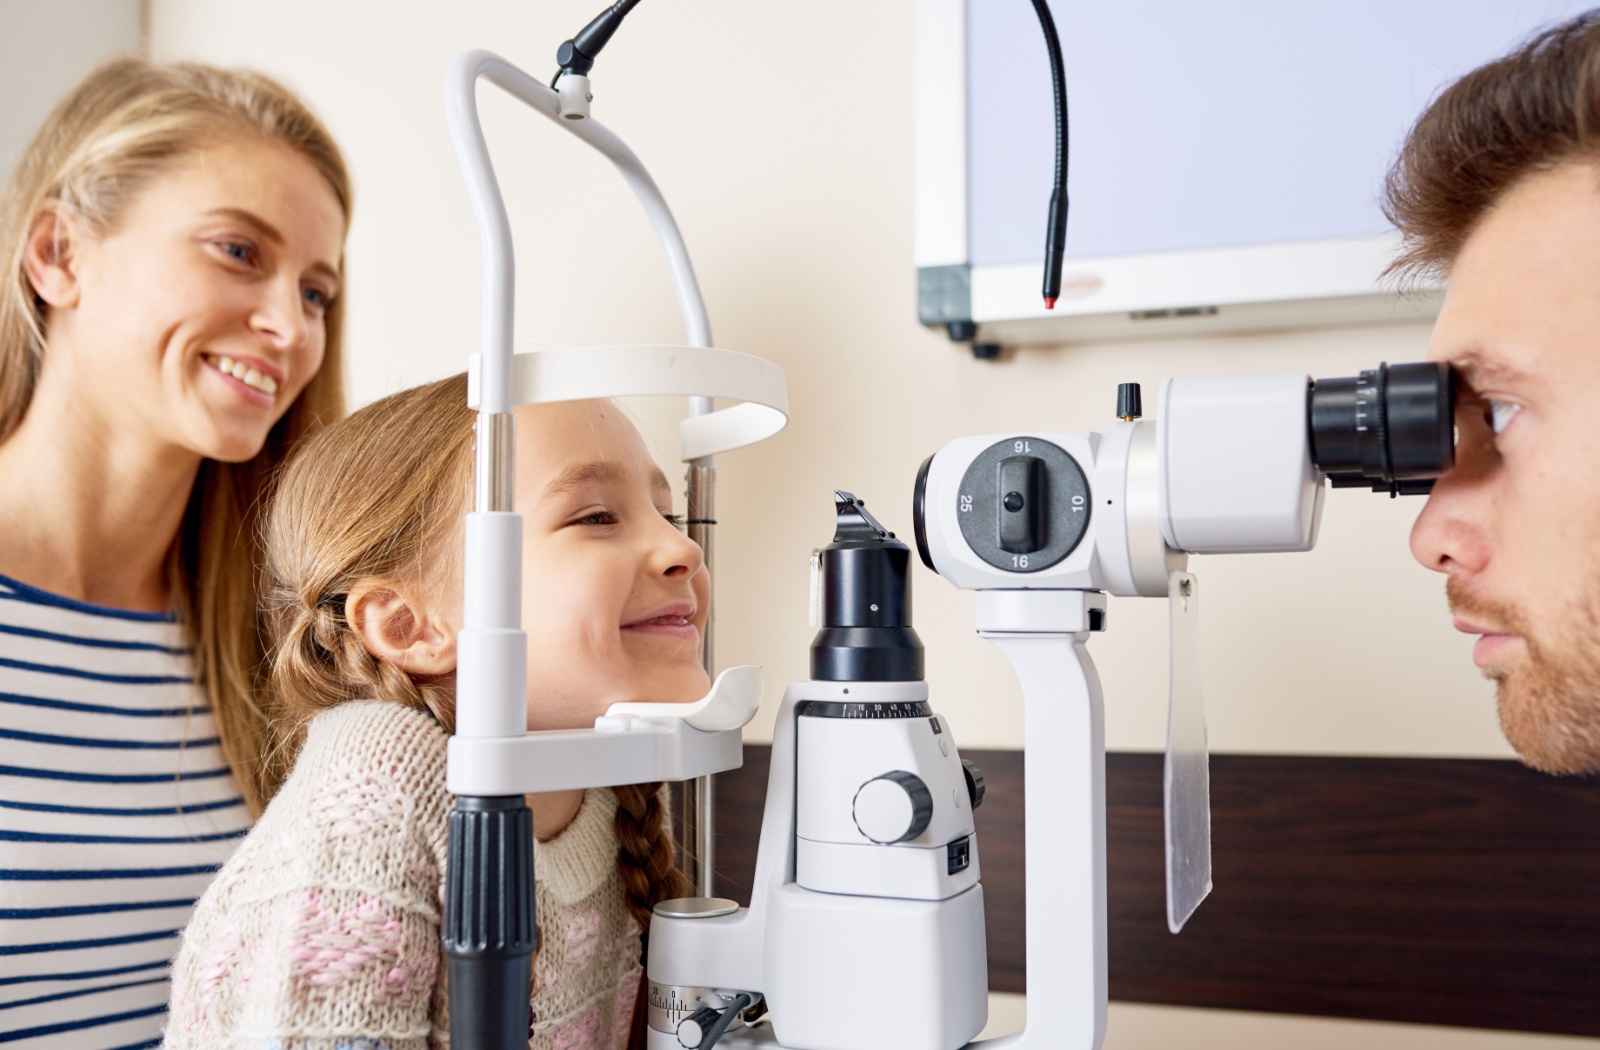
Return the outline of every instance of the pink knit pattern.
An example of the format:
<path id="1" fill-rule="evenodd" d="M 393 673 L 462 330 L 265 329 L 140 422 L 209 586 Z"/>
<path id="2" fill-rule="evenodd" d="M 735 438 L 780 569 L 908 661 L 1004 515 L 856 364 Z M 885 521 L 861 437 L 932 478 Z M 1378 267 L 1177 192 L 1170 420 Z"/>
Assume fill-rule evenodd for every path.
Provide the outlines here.
<path id="1" fill-rule="evenodd" d="M 252 1050 L 271 1045 L 316 1050 L 371 1044 L 389 1050 L 441 1050 L 448 1047 L 448 1007 L 439 945 L 447 814 L 454 801 L 444 789 L 446 736 L 429 717 L 397 704 L 350 702 L 314 718 L 293 774 L 199 903 L 175 963 L 171 1007 L 164 1045 L 175 1050 Z M 536 905 L 541 940 L 532 999 L 531 1050 L 624 1050 L 640 979 L 638 930 L 626 909 L 612 824 L 617 802 L 609 790 L 589 791 L 572 825 L 536 848 Z"/>

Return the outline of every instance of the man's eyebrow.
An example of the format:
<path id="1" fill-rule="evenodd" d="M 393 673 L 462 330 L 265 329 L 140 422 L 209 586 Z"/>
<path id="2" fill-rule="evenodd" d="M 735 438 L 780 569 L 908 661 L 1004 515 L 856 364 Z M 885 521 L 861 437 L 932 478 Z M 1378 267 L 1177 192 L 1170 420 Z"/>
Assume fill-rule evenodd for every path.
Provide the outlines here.
<path id="1" fill-rule="evenodd" d="M 1538 377 L 1536 373 L 1497 358 L 1479 349 L 1472 349 L 1452 357 L 1447 360 L 1474 391 L 1497 385 L 1517 385 Z"/>
<path id="2" fill-rule="evenodd" d="M 235 207 L 220 207 L 205 213 L 209 217 L 217 217 L 232 218 L 255 228 L 264 240 L 280 247 L 286 242 L 282 234 L 274 225 L 249 210 Z M 311 269 L 337 285 L 341 278 L 336 266 L 324 260 L 318 260 L 312 264 Z"/>

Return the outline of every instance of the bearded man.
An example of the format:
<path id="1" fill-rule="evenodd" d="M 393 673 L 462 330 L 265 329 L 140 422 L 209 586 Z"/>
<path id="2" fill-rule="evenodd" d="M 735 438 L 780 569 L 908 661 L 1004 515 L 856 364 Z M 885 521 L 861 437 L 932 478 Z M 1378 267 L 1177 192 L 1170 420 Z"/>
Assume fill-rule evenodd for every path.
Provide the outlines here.
<path id="1" fill-rule="evenodd" d="M 1544 32 L 1516 52 L 1469 74 L 1442 93 L 1413 128 L 1387 180 L 1386 212 L 1405 238 L 1395 270 L 1405 275 L 1448 279 L 1448 292 L 1430 342 L 1429 358 L 1450 363 L 1463 379 L 1457 414 L 1458 441 L 1456 466 L 1437 483 L 1411 534 L 1412 553 L 1424 566 L 1447 575 L 1447 593 L 1457 629 L 1478 636 L 1472 659 L 1497 685 L 1500 720 L 1506 737 L 1527 764 L 1550 773 L 1600 772 L 1600 475 L 1600 14 L 1597 10 Z"/>

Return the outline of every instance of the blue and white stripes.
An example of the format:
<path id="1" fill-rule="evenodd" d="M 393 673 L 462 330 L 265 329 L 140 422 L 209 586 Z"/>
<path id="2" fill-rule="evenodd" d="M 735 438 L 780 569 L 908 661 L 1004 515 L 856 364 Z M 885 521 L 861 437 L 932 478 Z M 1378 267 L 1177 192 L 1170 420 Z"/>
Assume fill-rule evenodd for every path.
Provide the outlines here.
<path id="1" fill-rule="evenodd" d="M 103 608 L 60 598 L 0 576 L 0 1046 L 7 1050 L 104 1050 L 151 1045 L 158 1040 L 167 1001 L 169 965 L 195 901 L 249 826 L 249 816 L 227 767 L 203 693 L 195 686 L 183 630 L 171 617 Z"/>

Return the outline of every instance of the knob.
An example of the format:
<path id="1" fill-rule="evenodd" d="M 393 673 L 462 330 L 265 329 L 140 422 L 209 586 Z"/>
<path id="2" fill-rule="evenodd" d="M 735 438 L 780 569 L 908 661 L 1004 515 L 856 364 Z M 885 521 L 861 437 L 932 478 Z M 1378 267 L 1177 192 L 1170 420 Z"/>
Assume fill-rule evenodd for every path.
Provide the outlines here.
<path id="1" fill-rule="evenodd" d="M 1048 543 L 1048 506 L 1046 465 L 1042 459 L 1027 454 L 1004 458 L 999 464 L 998 477 L 1001 509 L 998 522 L 1000 547 L 1005 551 L 1016 554 L 1033 553 Z"/>
<path id="2" fill-rule="evenodd" d="M 891 844 L 914 839 L 926 830 L 933 814 L 932 796 L 922 779 L 911 772 L 898 770 L 886 773 L 863 784 L 853 800 L 853 816 L 858 829 L 870 840 L 879 844 Z"/>
<path id="3" fill-rule="evenodd" d="M 971 807 L 974 811 L 980 806 L 985 794 L 985 781 L 981 770 L 972 760 L 962 759 L 962 765 Z"/>
<path id="4" fill-rule="evenodd" d="M 1139 383 L 1122 383 L 1118 385 L 1117 400 L 1117 417 L 1125 421 L 1133 421 L 1138 419 L 1142 414 L 1141 392 Z"/>
<path id="5" fill-rule="evenodd" d="M 679 1043 L 690 1050 L 700 1047 L 707 1033 L 720 1017 L 719 1012 L 709 1007 L 702 1007 L 679 1022 L 676 1032 Z"/>

